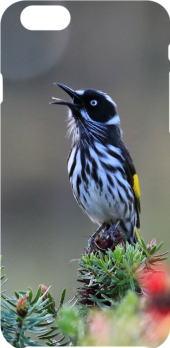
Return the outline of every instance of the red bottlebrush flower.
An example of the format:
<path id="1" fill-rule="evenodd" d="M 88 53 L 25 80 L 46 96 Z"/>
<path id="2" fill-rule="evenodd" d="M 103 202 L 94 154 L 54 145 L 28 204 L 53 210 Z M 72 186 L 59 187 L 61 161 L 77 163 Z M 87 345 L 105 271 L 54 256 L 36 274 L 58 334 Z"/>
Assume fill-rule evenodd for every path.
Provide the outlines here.
<path id="1" fill-rule="evenodd" d="M 139 281 L 143 290 L 144 294 L 141 298 L 141 307 L 144 311 L 146 316 L 146 330 L 144 335 L 146 335 L 146 339 L 151 342 L 153 346 L 159 342 L 163 342 L 166 338 L 169 332 L 170 328 L 170 276 L 167 271 L 166 267 L 160 267 L 156 266 L 156 270 L 154 269 L 148 276 L 148 271 L 147 267 L 141 275 Z"/>
<path id="2" fill-rule="evenodd" d="M 145 294 L 151 296 L 155 296 L 161 294 L 162 294 L 168 291 L 168 288 L 170 291 L 170 277 L 166 268 L 167 267 L 162 267 L 156 266 L 156 268 L 155 269 L 151 269 L 145 268 L 141 274 L 140 274 L 138 279 L 142 289 L 143 289 Z"/>
<path id="3" fill-rule="evenodd" d="M 169 281 L 167 273 L 164 271 L 160 271 L 158 272 L 154 272 L 150 274 L 147 278 L 145 286 L 150 295 L 152 295 L 152 296 L 160 294 L 165 293 L 166 289 L 167 291 L 168 281 Z"/>
<path id="4" fill-rule="evenodd" d="M 28 311 L 28 306 L 27 301 L 23 298 L 19 298 L 17 304 L 17 309 L 16 307 L 18 315 L 23 318 L 25 317 Z"/>

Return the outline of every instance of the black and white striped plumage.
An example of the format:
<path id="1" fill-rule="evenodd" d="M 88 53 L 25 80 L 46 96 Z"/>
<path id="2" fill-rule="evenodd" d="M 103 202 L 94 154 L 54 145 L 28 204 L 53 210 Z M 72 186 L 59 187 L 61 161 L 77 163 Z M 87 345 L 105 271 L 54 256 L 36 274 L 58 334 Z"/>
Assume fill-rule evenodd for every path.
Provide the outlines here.
<path id="1" fill-rule="evenodd" d="M 130 155 L 122 140 L 122 134 L 120 126 L 120 120 L 115 103 L 108 95 L 100 91 L 91 89 L 73 91 L 73 90 L 61 84 L 56 84 L 69 94 L 72 99 L 71 103 L 56 98 L 55 104 L 67 105 L 69 109 L 69 129 L 68 133 L 73 135 L 72 147 L 68 159 L 68 173 L 74 196 L 82 209 L 90 218 L 95 223 L 99 225 L 105 223 L 110 226 L 120 220 L 119 227 L 120 231 L 124 233 L 127 239 L 131 243 L 136 242 L 136 228 L 140 227 L 139 217 L 140 209 L 140 192 L 138 178 Z"/>

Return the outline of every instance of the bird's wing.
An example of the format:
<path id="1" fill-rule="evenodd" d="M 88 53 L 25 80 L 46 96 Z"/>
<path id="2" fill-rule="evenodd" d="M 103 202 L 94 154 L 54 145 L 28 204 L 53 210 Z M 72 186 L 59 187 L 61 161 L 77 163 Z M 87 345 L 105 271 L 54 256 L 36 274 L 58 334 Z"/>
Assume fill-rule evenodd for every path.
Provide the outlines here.
<path id="1" fill-rule="evenodd" d="M 135 205 L 137 213 L 137 228 L 140 228 L 140 220 L 139 215 L 141 211 L 140 194 L 140 189 L 138 176 L 131 157 L 128 150 L 124 146 L 123 152 L 124 158 L 125 156 L 125 161 L 124 166 L 127 177 L 127 179 L 133 190 L 135 199 Z"/>

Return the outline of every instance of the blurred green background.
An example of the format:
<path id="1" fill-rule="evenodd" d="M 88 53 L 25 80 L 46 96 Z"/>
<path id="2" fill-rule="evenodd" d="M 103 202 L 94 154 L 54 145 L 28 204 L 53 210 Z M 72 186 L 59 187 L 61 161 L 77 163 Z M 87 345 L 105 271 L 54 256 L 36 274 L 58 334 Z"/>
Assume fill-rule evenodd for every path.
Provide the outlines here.
<path id="1" fill-rule="evenodd" d="M 102 1 L 74 2 L 33 2 L 29 1 L 14 4 L 4 13 L 2 21 L 2 72 L 4 80 L 4 100 L 2 106 L 2 246 L 3 264 L 10 281 L 5 285 L 9 295 L 12 296 L 14 290 L 25 289 L 30 285 L 35 291 L 40 283 L 52 286 L 52 293 L 57 302 L 63 288 L 67 287 L 67 299 L 73 298 L 77 284 L 77 263 L 73 262 L 69 265 L 70 260 L 79 258 L 87 245 L 88 238 L 94 231 L 96 227 L 83 213 L 74 199 L 68 178 L 66 161 L 72 139 L 66 140 L 66 128 L 67 108 L 49 104 L 52 96 L 65 98 L 65 93 L 52 83 L 60 82 L 74 89 L 91 88 L 98 89 L 108 93 L 117 103 L 124 135 L 123 139 L 133 158 L 140 179 L 142 212 L 141 217 L 141 233 L 147 243 L 154 237 L 160 242 L 164 240 L 163 251 L 170 250 L 170 137 L 168 127 L 168 74 L 169 70 L 168 49 L 170 38 L 169 16 L 161 6 L 153 2 L 106 2 Z M 71 23 L 65 30 L 56 32 L 35 32 L 26 30 L 20 23 L 20 14 L 25 7 L 32 4 L 64 4 L 71 13 Z"/>

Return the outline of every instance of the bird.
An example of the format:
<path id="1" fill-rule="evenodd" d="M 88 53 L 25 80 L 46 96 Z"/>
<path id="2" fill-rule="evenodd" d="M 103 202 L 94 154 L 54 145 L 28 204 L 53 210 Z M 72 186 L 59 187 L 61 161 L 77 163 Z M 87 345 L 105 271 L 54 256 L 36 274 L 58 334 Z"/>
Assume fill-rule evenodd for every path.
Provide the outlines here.
<path id="1" fill-rule="evenodd" d="M 139 239 L 140 219 L 141 206 L 140 201 L 140 189 L 138 176 L 130 154 L 123 141 L 119 115 L 117 109 L 117 105 L 109 95 L 99 90 L 91 89 L 84 89 L 74 90 L 60 83 L 53 83 L 58 86 L 68 94 L 71 99 L 69 102 L 59 98 L 52 97 L 54 101 L 50 104 L 66 105 L 68 108 L 68 136 L 72 135 L 72 143 L 67 162 L 69 178 L 74 196 L 78 204 L 86 215 L 95 223 L 99 226 L 93 237 L 102 230 L 107 230 L 112 226 L 116 226 L 120 232 L 124 235 L 126 241 L 132 244 L 136 243 Z"/>

